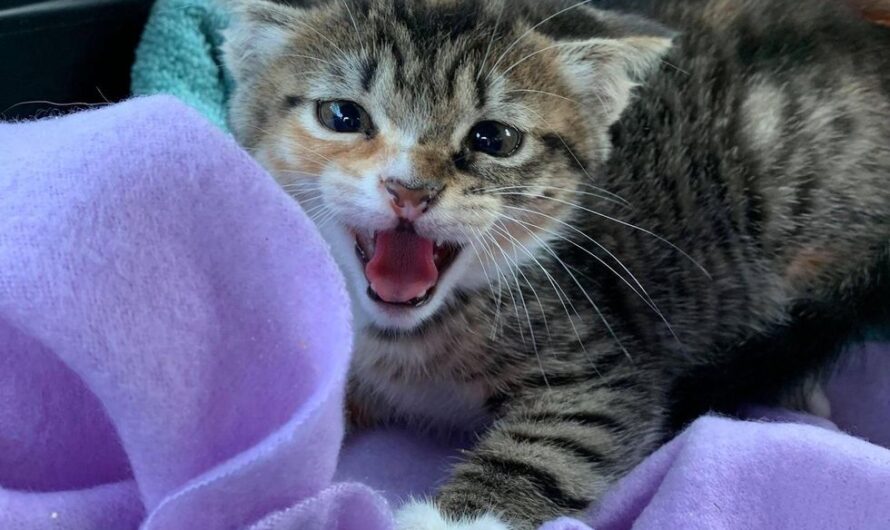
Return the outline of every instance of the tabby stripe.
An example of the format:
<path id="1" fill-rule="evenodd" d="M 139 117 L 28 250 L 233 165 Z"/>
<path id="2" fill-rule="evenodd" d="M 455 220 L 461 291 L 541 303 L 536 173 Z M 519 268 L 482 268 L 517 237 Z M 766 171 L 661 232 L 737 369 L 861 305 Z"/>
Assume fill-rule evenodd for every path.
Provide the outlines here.
<path id="1" fill-rule="evenodd" d="M 304 101 L 302 97 L 294 95 L 289 95 L 285 97 L 283 108 L 288 111 L 295 107 L 302 105 Z"/>
<path id="2" fill-rule="evenodd" d="M 636 307 L 632 305 L 632 300 L 627 297 L 631 296 L 626 287 L 622 282 L 610 281 L 600 282 L 600 287 L 603 291 L 603 298 L 608 301 L 608 306 L 610 314 L 614 315 L 615 319 L 621 323 L 623 332 L 628 334 L 635 338 L 642 339 L 646 337 L 647 331 L 651 330 L 651 325 L 640 326 L 640 319 L 641 311 Z M 605 271 L 607 266 L 601 264 Z"/>
<path id="3" fill-rule="evenodd" d="M 796 225 L 795 235 L 799 235 L 799 233 L 802 229 L 803 222 L 801 222 L 801 218 L 812 213 L 814 200 L 813 195 L 814 191 L 820 183 L 817 175 L 810 173 L 805 175 L 797 182 L 796 199 L 793 204 L 791 214 Z"/>
<path id="4" fill-rule="evenodd" d="M 361 80 L 362 86 L 365 92 L 369 92 L 376 75 L 378 67 L 378 62 L 376 58 L 368 60 L 364 65 L 362 72 L 362 78 Z"/>
<path id="5" fill-rule="evenodd" d="M 471 459 L 483 468 L 507 476 L 523 476 L 548 500 L 561 508 L 568 510 L 581 510 L 587 508 L 592 500 L 575 497 L 564 491 L 553 474 L 528 463 L 509 458 L 486 454 L 477 454 Z M 482 469 L 477 473 L 485 477 L 486 473 Z"/>
<path id="6" fill-rule="evenodd" d="M 747 222 L 748 233 L 754 237 L 754 242 L 759 245 L 763 243 L 760 238 L 764 230 L 764 226 L 766 219 L 766 212 L 765 199 L 762 194 L 755 190 L 755 183 L 750 181 L 754 177 L 750 177 L 749 181 L 746 185 L 744 192 L 746 201 L 745 208 L 745 214 Z"/>
<path id="7" fill-rule="evenodd" d="M 626 430 L 626 427 L 613 418 L 597 412 L 582 411 L 580 412 L 541 412 L 522 416 L 520 419 L 531 422 L 573 422 L 588 427 L 599 427 L 614 432 L 620 432 Z"/>
<path id="8" fill-rule="evenodd" d="M 402 86 L 406 85 L 405 71 L 404 73 L 405 62 L 405 58 L 404 54 L 394 40 L 389 40 L 392 55 L 395 61 L 395 67 L 394 74 L 397 85 Z"/>
<path id="9" fill-rule="evenodd" d="M 539 435 L 510 431 L 504 431 L 512 440 L 525 443 L 545 445 L 573 455 L 592 464 L 600 464 L 605 460 L 605 456 L 601 453 L 578 442 L 578 441 L 565 437 L 553 435 Z"/>
<path id="10" fill-rule="evenodd" d="M 487 86 L 485 76 L 481 75 L 482 72 L 477 72 L 475 83 L 475 90 L 477 102 L 477 108 L 480 109 L 484 108 L 487 103 Z"/>
<path id="11" fill-rule="evenodd" d="M 448 68 L 444 78 L 446 85 L 446 96 L 449 98 L 453 98 L 457 82 L 458 69 L 465 65 L 466 58 L 463 56 L 457 56 L 454 60 L 450 67 Z"/>

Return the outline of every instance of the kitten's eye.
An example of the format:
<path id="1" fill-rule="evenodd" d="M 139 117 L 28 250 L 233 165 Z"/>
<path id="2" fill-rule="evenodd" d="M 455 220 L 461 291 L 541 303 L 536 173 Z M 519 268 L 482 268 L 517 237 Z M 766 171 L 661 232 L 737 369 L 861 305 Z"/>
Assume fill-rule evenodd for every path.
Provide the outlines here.
<path id="1" fill-rule="evenodd" d="M 494 121 L 483 121 L 475 125 L 471 130 L 468 139 L 470 148 L 474 150 L 498 157 L 508 157 L 515 153 L 520 145 L 522 138 L 521 133 L 516 129 L 502 123 Z"/>
<path id="2" fill-rule="evenodd" d="M 320 123 L 332 131 L 343 133 L 347 133 L 368 132 L 372 130 L 373 126 L 369 115 L 361 106 L 353 102 L 347 101 L 323 101 L 317 103 L 317 112 Z"/>

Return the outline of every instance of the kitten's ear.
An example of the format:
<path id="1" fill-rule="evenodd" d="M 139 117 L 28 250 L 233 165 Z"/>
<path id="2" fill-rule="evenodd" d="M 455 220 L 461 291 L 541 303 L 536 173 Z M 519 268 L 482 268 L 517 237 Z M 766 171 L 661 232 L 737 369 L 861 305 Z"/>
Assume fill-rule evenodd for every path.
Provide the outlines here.
<path id="1" fill-rule="evenodd" d="M 224 62 L 236 81 L 242 81 L 250 78 L 286 47 L 305 12 L 304 7 L 311 7 L 312 2 L 304 2 L 307 6 L 303 6 L 298 2 L 283 3 L 266 0 L 222 0 L 232 14 L 231 21 L 223 34 L 224 40 L 222 47 Z"/>
<path id="2" fill-rule="evenodd" d="M 581 94 L 588 96 L 590 100 L 604 107 L 609 119 L 615 121 L 628 103 L 633 87 L 640 83 L 659 66 L 662 58 L 670 49 L 677 33 L 654 21 L 634 15 L 596 9 L 585 6 L 575 8 L 571 6 L 536 29 L 556 41 L 556 47 L 570 81 Z"/>
<path id="3" fill-rule="evenodd" d="M 557 49 L 567 76 L 578 92 L 600 106 L 610 123 L 616 120 L 629 102 L 633 88 L 642 82 L 646 76 L 657 68 L 662 58 L 671 46 L 671 39 L 659 37 L 629 37 L 620 39 L 604 38 L 596 38 L 575 42 L 564 42 L 559 44 Z"/>

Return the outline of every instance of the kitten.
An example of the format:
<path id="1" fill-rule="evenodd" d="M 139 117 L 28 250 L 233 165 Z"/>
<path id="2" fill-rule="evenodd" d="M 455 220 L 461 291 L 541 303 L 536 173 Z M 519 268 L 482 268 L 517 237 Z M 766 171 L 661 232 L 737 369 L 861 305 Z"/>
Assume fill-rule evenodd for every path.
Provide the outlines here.
<path id="1" fill-rule="evenodd" d="M 481 529 L 529 529 L 553 517 L 580 512 L 595 503 L 612 484 L 695 416 L 708 410 L 731 411 L 744 401 L 774 402 L 822 368 L 846 335 L 877 304 L 890 235 L 890 31 L 863 22 L 839 0 L 701 0 L 581 2 L 562 0 L 325 0 L 280 2 L 240 1 L 225 46 L 225 60 L 237 83 L 230 109 L 235 135 L 314 218 L 348 280 L 354 305 L 356 338 L 349 399 L 355 419 L 480 430 L 483 434 L 430 505 L 409 505 L 399 516 L 400 529 L 457 528 L 458 517 Z"/>

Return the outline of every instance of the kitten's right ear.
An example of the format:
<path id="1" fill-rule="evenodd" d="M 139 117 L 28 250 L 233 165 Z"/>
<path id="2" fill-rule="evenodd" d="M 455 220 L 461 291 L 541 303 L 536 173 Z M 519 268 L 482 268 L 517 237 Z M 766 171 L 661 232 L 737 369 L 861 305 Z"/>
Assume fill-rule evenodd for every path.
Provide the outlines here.
<path id="1" fill-rule="evenodd" d="M 285 3 L 266 0 L 222 0 L 233 16 L 227 29 L 223 32 L 224 42 L 222 46 L 223 60 L 236 81 L 243 81 L 251 78 L 273 58 L 280 54 L 293 37 L 294 31 L 299 25 L 299 21 L 306 9 L 314 4 L 310 1 Z"/>

